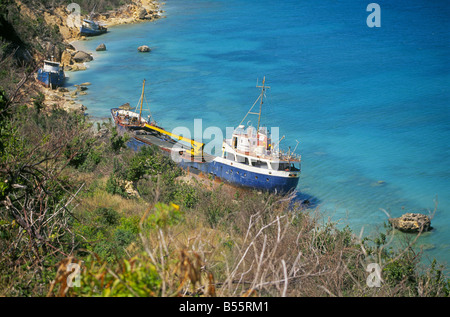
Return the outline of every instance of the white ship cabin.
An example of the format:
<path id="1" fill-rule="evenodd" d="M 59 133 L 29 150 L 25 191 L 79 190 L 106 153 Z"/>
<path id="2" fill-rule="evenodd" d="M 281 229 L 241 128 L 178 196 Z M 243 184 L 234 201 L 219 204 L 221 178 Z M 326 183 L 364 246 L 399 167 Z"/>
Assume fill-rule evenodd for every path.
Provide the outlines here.
<path id="1" fill-rule="evenodd" d="M 231 139 L 226 139 L 223 143 L 223 152 L 222 157 L 228 160 L 247 165 L 265 169 L 283 171 L 300 171 L 300 157 L 288 157 L 281 153 L 278 149 L 274 149 L 266 127 L 260 127 L 258 134 L 254 126 L 250 126 L 245 129 L 244 125 L 240 125 L 233 133 Z"/>
<path id="2" fill-rule="evenodd" d="M 60 69 L 60 63 L 58 62 L 51 61 L 45 60 L 44 63 L 43 70 L 44 72 L 53 73 L 58 73 Z"/>
<path id="3" fill-rule="evenodd" d="M 114 116 L 118 123 L 119 123 L 123 125 L 138 125 L 139 123 L 139 113 L 138 113 L 131 111 L 122 109 L 118 109 L 114 112 Z M 142 116 L 140 120 L 141 120 L 141 125 L 143 125 L 146 123 L 150 123 L 150 117 L 149 115 L 147 120 Z"/>

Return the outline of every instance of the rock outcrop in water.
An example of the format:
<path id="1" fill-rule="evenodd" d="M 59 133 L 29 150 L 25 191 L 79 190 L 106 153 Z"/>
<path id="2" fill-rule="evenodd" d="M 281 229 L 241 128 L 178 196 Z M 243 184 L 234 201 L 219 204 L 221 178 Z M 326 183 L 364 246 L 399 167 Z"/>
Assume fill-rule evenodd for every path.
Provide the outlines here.
<path id="1" fill-rule="evenodd" d="M 102 44 L 98 45 L 96 49 L 96 51 L 106 51 L 106 46 L 103 42 Z"/>
<path id="2" fill-rule="evenodd" d="M 77 51 L 73 56 L 73 60 L 78 63 L 88 62 L 93 60 L 93 57 L 89 54 L 85 52 L 81 51 Z"/>
<path id="3" fill-rule="evenodd" d="M 430 217 L 419 213 L 407 213 L 397 218 L 389 218 L 388 220 L 392 227 L 399 230 L 403 232 L 412 233 L 416 233 L 428 231 L 432 229 Z"/>
<path id="4" fill-rule="evenodd" d="M 141 45 L 143 46 L 139 46 L 137 50 L 140 52 L 149 52 L 151 51 L 150 47 L 146 45 Z"/>

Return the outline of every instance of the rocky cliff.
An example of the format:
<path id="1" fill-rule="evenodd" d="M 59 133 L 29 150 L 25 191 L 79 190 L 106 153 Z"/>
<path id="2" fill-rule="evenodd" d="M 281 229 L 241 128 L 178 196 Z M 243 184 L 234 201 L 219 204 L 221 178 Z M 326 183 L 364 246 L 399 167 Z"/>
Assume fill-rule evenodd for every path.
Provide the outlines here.
<path id="1" fill-rule="evenodd" d="M 75 14 L 68 11 L 66 6 L 59 6 L 55 8 L 39 8 L 33 7 L 24 3 L 19 0 L 15 0 L 20 12 L 21 19 L 33 21 L 39 20 L 47 25 L 47 27 L 60 35 L 55 41 L 62 40 L 61 43 L 55 43 L 54 39 L 50 40 L 45 38 L 36 37 L 35 39 L 43 49 L 42 52 L 45 58 L 49 58 L 53 57 L 56 61 L 63 61 L 67 64 L 69 54 L 63 55 L 64 51 L 73 51 L 73 47 L 69 45 L 72 41 L 83 39 L 79 31 L 78 27 L 71 25 L 69 16 Z M 160 4 L 155 0 L 132 0 L 132 2 L 111 10 L 104 12 L 92 12 L 88 15 L 80 14 L 80 19 L 89 18 L 93 19 L 107 26 L 107 27 L 120 24 L 133 23 L 155 20 L 161 17 L 163 12 L 160 8 Z"/>

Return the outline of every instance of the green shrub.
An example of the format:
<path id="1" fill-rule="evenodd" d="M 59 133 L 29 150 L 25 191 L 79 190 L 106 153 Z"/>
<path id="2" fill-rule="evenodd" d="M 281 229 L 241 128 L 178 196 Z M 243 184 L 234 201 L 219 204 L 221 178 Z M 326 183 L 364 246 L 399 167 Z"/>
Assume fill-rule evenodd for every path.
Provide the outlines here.
<path id="1" fill-rule="evenodd" d="M 129 138 L 128 134 L 120 135 L 119 134 L 116 127 L 112 125 L 111 130 L 110 145 L 111 149 L 115 154 L 119 153 L 122 149 L 126 148 L 126 143 L 128 142 Z"/>
<path id="2" fill-rule="evenodd" d="M 82 270 L 80 280 L 80 287 L 73 287 L 69 289 L 68 295 L 72 296 L 93 297 L 97 296 L 104 297 L 153 297 L 161 295 L 161 279 L 156 268 L 146 254 L 132 257 L 130 260 L 123 259 L 111 268 L 107 264 L 100 260 L 95 260 L 91 257 L 88 258 L 84 267 Z"/>
<path id="3" fill-rule="evenodd" d="M 161 203 L 156 203 L 152 211 L 149 215 L 144 223 L 146 227 L 154 229 L 157 228 L 165 229 L 169 227 L 177 224 L 184 220 L 184 213 L 180 209 L 178 205 L 172 204 L 169 205 Z"/>
<path id="4" fill-rule="evenodd" d="M 123 197 L 127 197 L 127 194 L 123 184 L 114 174 L 111 174 L 106 183 L 106 192 L 107 192 L 114 195 L 117 194 Z"/>
<path id="5" fill-rule="evenodd" d="M 139 231 L 138 227 L 139 219 L 136 217 L 122 217 L 115 209 L 102 207 L 91 211 L 84 211 L 80 216 L 80 222 L 76 224 L 77 232 L 84 238 L 81 242 L 81 247 L 91 251 L 104 260 L 108 262 L 112 262 L 125 256 L 124 249 L 136 239 Z"/>

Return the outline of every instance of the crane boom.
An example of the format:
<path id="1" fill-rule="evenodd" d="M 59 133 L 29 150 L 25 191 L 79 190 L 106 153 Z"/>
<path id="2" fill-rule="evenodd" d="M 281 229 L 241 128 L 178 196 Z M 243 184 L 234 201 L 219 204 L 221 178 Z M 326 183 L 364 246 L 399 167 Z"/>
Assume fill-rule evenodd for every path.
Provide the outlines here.
<path id="1" fill-rule="evenodd" d="M 187 143 L 191 145 L 191 155 L 196 156 L 200 156 L 204 153 L 203 152 L 204 143 L 203 143 L 174 134 L 170 132 L 152 125 L 145 123 L 144 127 L 148 129 L 150 129 L 169 136 L 180 141 L 182 141 Z"/>

